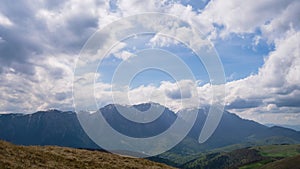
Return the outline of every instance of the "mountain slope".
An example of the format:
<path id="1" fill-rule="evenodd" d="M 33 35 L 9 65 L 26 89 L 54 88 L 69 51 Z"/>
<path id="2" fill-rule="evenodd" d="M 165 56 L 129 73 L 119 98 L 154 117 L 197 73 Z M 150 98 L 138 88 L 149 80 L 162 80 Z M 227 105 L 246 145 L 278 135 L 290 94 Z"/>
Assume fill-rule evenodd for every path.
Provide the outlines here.
<path id="1" fill-rule="evenodd" d="M 245 149 L 241 149 L 235 150 L 231 152 L 226 153 L 220 152 L 216 153 L 212 153 L 200 156 L 200 157 L 185 164 L 181 166 L 181 168 L 188 169 L 198 169 L 203 168 L 214 169 L 235 168 L 247 164 L 259 161 L 260 161 L 264 158 L 258 153 L 260 152 L 254 149 L 243 148 Z"/>
<path id="2" fill-rule="evenodd" d="M 292 157 L 282 159 L 282 160 L 275 161 L 267 164 L 259 168 L 260 169 L 300 169 L 300 155 Z"/>
<path id="3" fill-rule="evenodd" d="M 176 114 L 170 110 L 162 106 L 157 104 L 153 105 L 149 104 L 141 104 L 128 107 L 119 105 L 114 105 L 110 104 L 100 109 L 101 113 L 102 113 L 106 120 L 110 125 L 112 127 L 119 132 L 131 137 L 140 138 L 144 138 L 158 135 L 169 128 L 177 118 Z M 162 114 L 156 119 L 150 122 L 146 123 L 137 123 L 133 121 L 130 121 L 120 114 L 118 110 L 123 109 L 121 110 L 127 111 L 124 113 L 152 113 L 147 111 L 150 107 L 151 106 L 159 107 L 154 110 L 160 110 L 160 107 L 163 111 Z M 141 110 L 137 112 L 132 111 L 136 109 Z"/>
<path id="4" fill-rule="evenodd" d="M 0 139 L 6 140 L 15 144 L 26 145 L 54 145 L 71 147 L 80 148 L 99 148 L 85 133 L 81 127 L 75 113 L 73 112 L 63 112 L 56 110 L 51 110 L 47 111 L 40 111 L 33 114 L 29 114 L 25 115 L 21 114 L 6 114 L 0 115 Z"/>
<path id="5" fill-rule="evenodd" d="M 43 111 L 28 115 L 16 114 L 12 114 L 0 115 L 0 139 L 2 139 L 16 144 L 27 145 L 54 145 L 81 148 L 86 148 L 97 149 L 99 148 L 85 133 L 81 127 L 75 113 L 73 112 L 63 112 L 56 110 L 50 110 L 48 111 Z M 292 144 L 300 142 L 300 133 L 293 130 L 280 127 L 268 127 L 253 121 L 242 119 L 236 115 L 225 111 L 220 123 L 215 132 L 205 143 L 199 144 L 197 140 L 207 116 L 207 110 L 200 109 L 194 126 L 186 138 L 169 152 L 176 154 L 181 154 L 184 156 L 227 146 L 238 144 L 246 146 L 270 144 L 281 144 L 285 143 Z M 124 119 L 115 108 L 115 105 L 109 105 L 100 109 L 106 119 L 116 130 L 130 135 L 136 137 L 147 137 L 158 134 L 165 130 L 178 118 L 176 114 L 167 108 L 159 118 L 152 122 L 148 123 L 137 123 Z M 142 104 L 129 107 L 133 107 L 143 111 L 147 110 L 153 103 Z M 126 109 L 126 106 L 122 108 Z"/>
<path id="6" fill-rule="evenodd" d="M 190 159 L 191 160 L 182 165 L 177 166 L 186 169 L 199 169 L 203 168 L 216 169 L 235 168 L 246 169 L 250 169 L 271 168 L 269 169 L 277 168 L 290 169 L 299 168 L 300 164 L 299 158 L 300 150 L 300 144 L 296 145 L 273 145 L 261 146 L 249 147 L 235 150 L 227 152 L 212 152 L 201 154 Z"/>
<path id="7" fill-rule="evenodd" d="M 123 168 L 128 169 L 136 168 L 157 169 L 170 169 L 173 168 L 163 164 L 153 162 L 148 160 L 125 157 L 120 156 L 109 153 L 97 151 L 92 151 L 76 149 L 60 147 L 46 146 L 42 147 L 36 146 L 17 146 L 6 142 L 0 141 L 0 168 L 30 168 L 34 169 L 43 168 L 51 168 L 55 169 L 60 168 L 68 169 L 75 168 L 115 169 Z"/>
<path id="8" fill-rule="evenodd" d="M 245 147 L 258 145 L 279 144 L 295 144 L 300 143 L 300 133 L 291 129 L 284 128 L 280 127 L 268 127 L 258 123 L 254 121 L 243 119 L 236 115 L 232 113 L 225 111 L 219 124 L 217 128 L 210 138 L 204 143 L 199 144 L 197 140 L 205 121 L 206 117 L 207 117 L 206 113 L 207 111 L 200 109 L 194 126 L 186 138 L 169 152 L 177 155 L 179 154 L 183 156 L 183 157 L 187 155 L 196 154 L 200 152 L 204 152 L 219 148 L 226 147 L 233 145 L 230 150 L 236 149 L 236 144 L 239 144 L 237 148 L 241 148 Z M 170 156 L 170 154 L 167 155 Z"/>

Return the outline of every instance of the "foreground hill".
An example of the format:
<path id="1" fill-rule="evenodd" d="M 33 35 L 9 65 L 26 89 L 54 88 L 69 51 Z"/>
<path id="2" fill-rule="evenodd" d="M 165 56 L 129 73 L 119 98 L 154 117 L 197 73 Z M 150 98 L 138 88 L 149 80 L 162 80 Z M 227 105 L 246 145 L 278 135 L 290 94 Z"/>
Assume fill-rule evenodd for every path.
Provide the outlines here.
<path id="1" fill-rule="evenodd" d="M 284 169 L 282 168 L 291 169 L 300 169 L 300 155 L 294 157 L 284 158 L 284 159 L 269 163 L 270 164 L 267 164 L 260 168 L 261 169 Z"/>
<path id="2" fill-rule="evenodd" d="M 163 159 L 152 157 L 152 160 L 167 163 L 176 167 L 184 169 L 240 169 L 300 169 L 300 145 L 298 144 L 296 145 L 276 145 L 258 146 L 232 150 L 233 151 L 227 151 L 219 149 L 209 152 L 191 156 L 185 158 L 185 163 L 183 160 L 174 161 L 167 161 Z"/>
<path id="3" fill-rule="evenodd" d="M 0 168 L 30 168 L 34 169 L 41 168 L 54 168 L 52 169 L 62 168 L 67 169 L 76 168 L 85 169 L 83 168 L 116 169 L 124 168 L 131 169 L 137 168 L 156 169 L 169 169 L 173 168 L 163 164 L 157 163 L 144 159 L 140 159 L 120 156 L 109 153 L 97 151 L 93 151 L 78 149 L 68 148 L 53 146 L 17 146 L 7 142 L 0 141 Z"/>

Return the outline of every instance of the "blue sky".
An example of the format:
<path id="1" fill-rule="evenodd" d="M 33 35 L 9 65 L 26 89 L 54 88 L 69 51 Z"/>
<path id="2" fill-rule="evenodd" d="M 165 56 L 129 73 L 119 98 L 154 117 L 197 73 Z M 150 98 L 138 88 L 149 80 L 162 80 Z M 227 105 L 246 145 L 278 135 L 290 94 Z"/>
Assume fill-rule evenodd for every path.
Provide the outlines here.
<path id="1" fill-rule="evenodd" d="M 197 28 L 211 43 L 218 54 L 223 65 L 226 79 L 226 88 L 225 105 L 228 110 L 248 119 L 252 119 L 262 123 L 269 123 L 295 125 L 300 124 L 300 58 L 299 53 L 300 17 L 300 2 L 296 0 L 268 0 L 257 2 L 249 0 L 212 1 L 184 0 L 180 1 L 166 0 L 139 1 L 135 0 L 121 0 L 99 1 L 95 0 L 81 1 L 77 0 L 28 2 L 24 0 L 15 3 L 5 0 L 0 3 L 0 98 L 0 113 L 22 112 L 27 113 L 53 108 L 65 110 L 74 110 L 72 92 L 74 73 L 79 64 L 80 52 L 87 41 L 97 30 L 101 30 L 110 25 L 115 21 L 121 20 L 129 16 L 150 12 L 155 12 L 173 15 Z M 139 103 L 151 100 L 159 102 L 165 100 L 170 108 L 177 110 L 184 107 L 176 107 L 179 98 L 169 97 L 177 95 L 179 88 L 183 91 L 182 95 L 194 97 L 193 93 L 189 94 L 191 88 L 196 87 L 201 105 L 207 105 L 210 101 L 210 82 L 209 77 L 203 65 L 189 47 L 175 41 L 171 38 L 163 38 L 156 34 L 127 38 L 112 49 L 111 54 L 101 62 L 98 71 L 84 69 L 91 72 L 84 74 L 84 78 L 97 78 L 97 84 L 93 87 L 98 91 L 94 94 L 100 106 L 113 102 L 109 91 L 112 86 L 110 82 L 115 70 L 120 63 L 135 59 L 135 54 L 142 50 L 154 48 L 168 51 L 177 56 L 192 70 L 196 81 L 192 82 L 187 79 L 175 81 L 173 77 L 157 70 L 144 71 L 133 78 L 130 89 L 127 93 L 121 90 L 116 92 L 119 100 L 130 95 L 133 103 Z M 98 45 L 103 46 L 109 42 L 103 40 L 110 34 L 102 34 Z M 170 29 L 171 33 L 184 37 L 184 32 Z M 117 28 L 118 32 L 135 24 Z M 82 91 L 89 91 L 86 86 L 82 86 Z M 177 67 L 170 64 L 171 69 Z M 194 37 L 185 37 L 187 40 Z"/>

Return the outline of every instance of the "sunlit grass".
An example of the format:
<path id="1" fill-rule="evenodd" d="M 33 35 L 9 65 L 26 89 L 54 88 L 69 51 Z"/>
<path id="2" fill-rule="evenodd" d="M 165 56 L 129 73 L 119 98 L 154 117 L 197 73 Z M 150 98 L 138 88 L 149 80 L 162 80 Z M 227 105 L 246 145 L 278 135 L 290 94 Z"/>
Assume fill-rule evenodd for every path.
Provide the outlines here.
<path id="1" fill-rule="evenodd" d="M 51 168 L 55 169 L 60 168 L 68 169 L 75 168 L 85 169 L 89 168 L 110 169 L 118 169 L 122 168 L 129 169 L 135 169 L 142 168 L 153 169 L 172 168 L 164 164 L 157 163 L 144 159 L 125 157 L 105 152 L 84 150 L 53 146 L 17 146 L 6 142 L 0 141 L 0 168 L 31 168 L 35 169 L 40 168 Z"/>

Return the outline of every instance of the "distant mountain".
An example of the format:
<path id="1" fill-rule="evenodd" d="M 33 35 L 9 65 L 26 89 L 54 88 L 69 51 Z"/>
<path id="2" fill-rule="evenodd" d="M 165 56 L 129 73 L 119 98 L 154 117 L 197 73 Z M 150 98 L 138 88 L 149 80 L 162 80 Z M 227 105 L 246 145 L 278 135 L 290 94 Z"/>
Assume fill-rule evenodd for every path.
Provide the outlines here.
<path id="1" fill-rule="evenodd" d="M 0 139 L 2 139 L 16 144 L 29 145 L 55 145 L 71 147 L 88 148 L 96 149 L 99 148 L 85 133 L 81 127 L 75 113 L 73 112 L 63 112 L 56 110 L 51 110 L 47 111 L 42 111 L 32 114 L 6 114 L 0 115 Z M 170 151 L 174 153 L 185 155 L 197 153 L 235 144 L 253 145 L 276 144 L 291 144 L 300 142 L 300 132 L 281 127 L 268 127 L 253 121 L 243 119 L 234 114 L 225 111 L 220 123 L 215 132 L 205 143 L 199 144 L 197 140 L 207 116 L 207 111 L 204 109 L 199 109 L 195 125 L 185 139 Z M 168 129 L 178 117 L 176 113 L 166 108 L 164 110 L 161 116 L 152 122 L 148 123 L 136 123 L 128 120 L 119 113 L 115 105 L 111 104 L 100 109 L 107 122 L 113 126 L 115 130 L 133 137 L 150 137 Z M 146 103 L 132 106 L 123 106 L 122 108 L 130 111 L 135 108 L 145 112 L 153 103 Z M 157 104 L 155 106 L 162 106 Z"/>
<path id="2" fill-rule="evenodd" d="M 300 125 L 295 125 L 281 124 L 274 124 L 268 123 L 270 124 L 263 124 L 269 127 L 278 126 L 291 129 L 298 131 L 300 131 Z"/>
<path id="3" fill-rule="evenodd" d="M 242 147 L 252 146 L 256 145 L 279 144 L 295 144 L 300 143 L 300 132 L 291 129 L 275 126 L 277 127 L 268 127 L 251 120 L 243 119 L 236 115 L 227 111 L 224 111 L 222 118 L 217 128 L 213 134 L 206 142 L 202 144 L 198 144 L 197 140 L 205 121 L 207 114 L 207 110 L 200 109 L 194 126 L 191 130 L 187 137 L 178 145 L 173 149 L 173 153 L 185 155 L 194 154 L 198 152 L 203 152 L 222 147 L 238 144 Z"/>
<path id="4" fill-rule="evenodd" d="M 119 132 L 131 137 L 140 138 L 144 138 L 153 136 L 157 135 L 166 130 L 171 126 L 176 119 L 177 117 L 175 113 L 167 108 L 164 107 L 158 104 L 149 104 L 146 103 L 144 104 L 135 105 L 128 107 L 120 105 L 115 105 L 111 104 L 104 107 L 100 109 L 100 110 L 108 123 L 116 130 Z M 119 113 L 117 107 L 122 110 L 127 111 L 127 113 L 152 113 L 146 111 L 149 110 L 150 106 L 154 106 L 158 107 L 157 110 L 163 110 L 163 111 L 159 117 L 153 121 L 152 121 L 148 123 L 138 123 L 131 121 L 127 119 Z M 134 112 L 130 112 L 135 110 L 134 109 L 138 109 L 140 111 Z"/>
<path id="5" fill-rule="evenodd" d="M 4 114 L 0 115 L 0 139 L 8 141 L 15 144 L 24 145 L 54 145 L 71 147 L 82 148 L 99 148 L 85 133 L 81 127 L 75 113 L 73 112 L 64 112 L 56 110 L 50 110 L 48 111 L 40 111 L 33 114 Z"/>
<path id="6" fill-rule="evenodd" d="M 255 142 L 260 140 L 264 140 L 270 138 L 278 137 L 287 138 L 287 140 L 283 140 L 278 142 L 278 144 L 288 143 L 292 144 L 293 143 L 300 143 L 300 133 L 293 130 L 281 127 L 268 127 L 251 120 L 247 120 L 241 118 L 235 114 L 225 111 L 223 115 L 222 119 L 218 127 L 215 132 L 207 143 L 214 142 L 219 146 L 223 144 L 223 146 L 237 143 L 246 142 Z"/>

